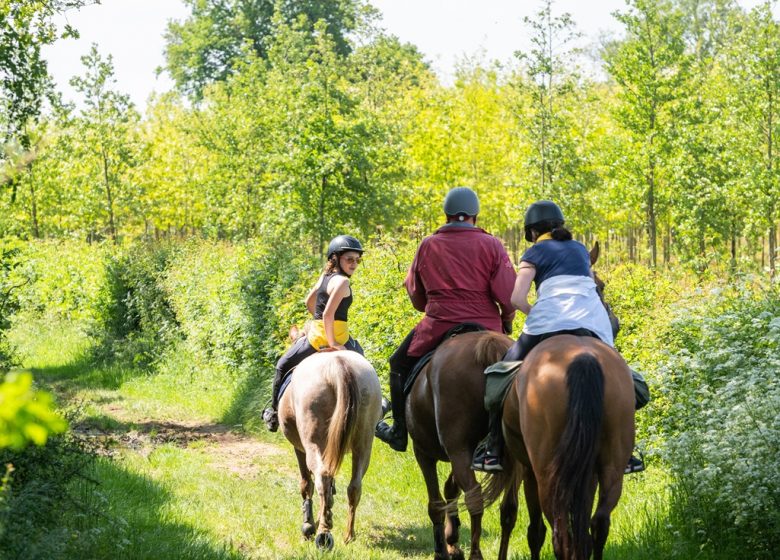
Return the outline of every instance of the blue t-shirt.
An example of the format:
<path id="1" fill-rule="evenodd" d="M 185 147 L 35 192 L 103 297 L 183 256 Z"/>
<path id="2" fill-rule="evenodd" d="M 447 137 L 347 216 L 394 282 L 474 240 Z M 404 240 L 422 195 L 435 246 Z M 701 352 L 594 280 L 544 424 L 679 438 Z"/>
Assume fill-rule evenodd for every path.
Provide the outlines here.
<path id="1" fill-rule="evenodd" d="M 536 270 L 534 280 L 537 290 L 543 281 L 554 276 L 564 275 L 591 276 L 590 256 L 585 246 L 576 240 L 560 241 L 548 239 L 535 244 L 524 253 L 520 260 L 534 265 Z"/>

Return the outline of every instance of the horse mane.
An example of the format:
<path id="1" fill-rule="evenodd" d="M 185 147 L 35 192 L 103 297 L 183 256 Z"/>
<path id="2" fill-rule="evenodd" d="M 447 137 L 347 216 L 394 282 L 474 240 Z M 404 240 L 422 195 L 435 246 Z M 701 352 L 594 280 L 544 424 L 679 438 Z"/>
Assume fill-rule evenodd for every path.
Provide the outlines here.
<path id="1" fill-rule="evenodd" d="M 338 469 L 347 451 L 350 447 L 355 428 L 359 404 L 359 393 L 357 383 L 353 372 L 347 360 L 342 356 L 334 355 L 332 359 L 328 361 L 322 373 L 326 381 L 334 388 L 336 395 L 336 403 L 328 427 L 327 440 L 322 460 L 326 471 L 329 476 L 333 476 Z"/>
<path id="2" fill-rule="evenodd" d="M 501 360 L 503 356 L 511 345 L 512 341 L 505 335 L 492 331 L 483 331 L 477 342 L 474 353 L 475 357 L 475 362 L 481 367 L 486 367 Z"/>

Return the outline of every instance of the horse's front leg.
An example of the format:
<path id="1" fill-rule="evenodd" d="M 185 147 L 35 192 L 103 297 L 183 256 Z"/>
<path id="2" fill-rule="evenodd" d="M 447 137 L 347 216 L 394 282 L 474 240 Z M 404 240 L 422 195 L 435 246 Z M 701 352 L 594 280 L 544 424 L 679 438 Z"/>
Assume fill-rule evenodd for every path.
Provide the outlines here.
<path id="1" fill-rule="evenodd" d="M 415 456 L 424 478 L 428 495 L 428 514 L 433 526 L 434 550 L 434 560 L 450 560 L 450 556 L 445 548 L 444 527 L 445 508 L 446 504 L 441 495 L 438 483 L 438 478 L 436 466 L 437 461 L 429 457 L 415 445 L 414 448 Z"/>
<path id="2" fill-rule="evenodd" d="M 295 449 L 296 456 L 301 476 L 300 485 L 300 491 L 302 499 L 302 503 L 303 521 L 301 530 L 305 539 L 310 539 L 313 535 L 315 531 L 312 500 L 313 490 L 313 483 L 310 472 L 307 465 L 305 452 Z"/>
<path id="3" fill-rule="evenodd" d="M 451 473 L 445 482 L 444 487 L 444 495 L 447 506 L 447 511 L 445 527 L 445 539 L 449 553 L 453 559 L 462 559 L 464 556 L 462 551 L 459 547 L 459 531 L 460 523 L 457 500 L 460 494 L 460 489 L 457 484 L 452 473 Z"/>

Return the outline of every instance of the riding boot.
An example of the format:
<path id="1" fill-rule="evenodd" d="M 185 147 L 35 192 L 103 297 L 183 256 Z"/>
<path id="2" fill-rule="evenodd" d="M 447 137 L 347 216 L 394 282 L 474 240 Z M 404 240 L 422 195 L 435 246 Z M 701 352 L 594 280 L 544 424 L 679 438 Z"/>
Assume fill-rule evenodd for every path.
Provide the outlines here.
<path id="1" fill-rule="evenodd" d="M 279 393 L 283 377 L 282 373 L 277 369 L 272 388 L 272 405 L 264 410 L 262 416 L 268 430 L 272 432 L 276 432 L 279 426 L 278 417 L 278 409 Z"/>
<path id="2" fill-rule="evenodd" d="M 495 406 L 489 410 L 489 428 L 488 435 L 480 442 L 475 450 L 471 469 L 481 471 L 503 471 L 502 465 L 501 465 L 503 446 L 501 415 L 502 410 L 500 406 Z"/>
<path id="3" fill-rule="evenodd" d="M 405 417 L 405 410 L 404 377 L 401 373 L 391 372 L 390 377 L 391 406 L 392 410 L 393 422 L 392 427 L 383 421 L 378 423 L 375 430 L 375 436 L 389 445 L 392 449 L 402 452 L 406 450 L 408 438 Z"/>

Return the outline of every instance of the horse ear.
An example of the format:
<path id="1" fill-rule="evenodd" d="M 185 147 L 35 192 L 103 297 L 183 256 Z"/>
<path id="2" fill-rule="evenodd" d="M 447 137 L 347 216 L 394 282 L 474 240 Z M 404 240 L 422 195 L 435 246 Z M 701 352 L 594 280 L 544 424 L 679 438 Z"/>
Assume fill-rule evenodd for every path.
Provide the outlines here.
<path id="1" fill-rule="evenodd" d="M 599 257 L 600 250 L 600 246 L 598 241 L 596 241 L 593 247 L 590 252 L 590 261 L 591 265 L 595 265 Z"/>

